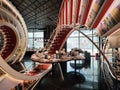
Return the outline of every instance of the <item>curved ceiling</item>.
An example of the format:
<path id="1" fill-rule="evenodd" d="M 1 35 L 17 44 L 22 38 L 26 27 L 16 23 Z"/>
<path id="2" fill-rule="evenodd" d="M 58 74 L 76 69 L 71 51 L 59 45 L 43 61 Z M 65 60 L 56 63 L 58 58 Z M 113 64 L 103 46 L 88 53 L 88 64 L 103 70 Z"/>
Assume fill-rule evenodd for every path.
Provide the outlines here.
<path id="1" fill-rule="evenodd" d="M 62 0 L 8 0 L 11 1 L 13 4 L 19 11 L 22 15 L 26 23 L 28 30 L 29 31 L 45 30 L 48 26 L 51 26 L 56 27 L 56 25 L 57 21 L 60 8 Z"/>
<path id="2" fill-rule="evenodd" d="M 68 33 L 72 30 L 77 28 L 76 27 L 80 28 L 84 28 L 94 30 L 96 30 L 96 33 L 100 36 L 104 37 L 107 36 L 113 32 L 120 27 L 119 22 L 120 24 L 120 0 L 64 0 L 61 6 L 61 11 L 60 9 L 58 24 L 57 23 L 55 38 L 54 36 L 53 41 L 50 45 L 50 53 L 54 53 L 56 50 L 60 50 L 62 46 L 64 44 L 65 38 L 70 34 Z M 63 37 L 62 41 L 59 40 L 61 40 L 61 36 Z M 70 31 L 68 32 L 65 31 Z"/>
<path id="3" fill-rule="evenodd" d="M 98 32 L 99 35 L 102 36 L 108 35 L 108 32 L 111 32 L 111 29 L 117 25 L 119 22 L 120 24 L 120 0 L 64 0 L 63 4 L 61 5 L 61 9 L 60 11 L 58 23 L 57 27 L 61 27 L 72 26 L 74 27 L 78 25 L 81 27 L 84 27 L 82 26 L 89 28 L 87 29 L 91 29 L 96 28 Z"/>

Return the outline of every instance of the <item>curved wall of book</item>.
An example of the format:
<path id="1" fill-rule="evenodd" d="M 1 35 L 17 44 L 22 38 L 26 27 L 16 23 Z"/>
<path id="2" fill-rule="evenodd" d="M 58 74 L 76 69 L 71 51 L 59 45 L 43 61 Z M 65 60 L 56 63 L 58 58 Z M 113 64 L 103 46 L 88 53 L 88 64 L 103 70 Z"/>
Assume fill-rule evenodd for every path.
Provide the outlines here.
<path id="1" fill-rule="evenodd" d="M 109 9 L 106 13 L 102 20 L 101 21 L 98 25 L 97 28 L 100 35 L 101 36 L 106 36 L 115 31 L 116 30 L 111 30 L 112 28 L 117 26 L 120 22 L 120 0 L 116 0 L 115 2 L 114 0 L 114 4 L 113 2 L 111 6 Z"/>
<path id="2" fill-rule="evenodd" d="M 1 37 L 2 37 L 4 38 L 0 40 L 4 43 L 1 44 L 3 44 L 1 48 L 1 55 L 6 62 L 12 62 L 14 60 L 20 60 L 22 59 L 24 54 L 26 50 L 27 42 L 27 29 L 24 21 L 22 17 L 16 9 L 11 3 L 6 0 L 1 0 L 0 3 L 0 29 Z"/>
<path id="3" fill-rule="evenodd" d="M 115 9 L 116 11 L 114 12 L 116 12 L 113 16 L 118 19 L 117 23 L 119 23 L 119 18 L 120 18 L 118 14 L 119 14 L 119 2 L 120 0 L 63 0 L 63 3 L 62 3 L 58 18 L 58 21 L 55 34 L 54 33 L 54 37 L 50 46 L 49 45 L 50 50 L 49 51 L 53 53 L 57 50 L 60 50 L 64 43 L 65 37 L 66 39 L 68 35 L 65 34 L 69 34 L 70 30 L 72 30 L 77 26 L 79 26 L 84 29 L 88 29 L 92 30 L 94 29 L 92 28 L 97 28 L 93 30 L 98 30 L 96 32 L 96 34 L 102 36 L 106 33 L 102 33 L 106 30 L 103 30 L 104 27 L 101 26 L 101 23 L 104 22 L 103 16 L 104 17 L 109 20 L 106 22 L 110 24 L 108 24 L 104 23 L 103 26 L 110 26 L 111 28 L 106 29 L 110 31 L 111 31 L 110 29 L 114 27 L 117 24 L 115 24 L 111 26 L 113 23 L 112 19 L 109 18 L 109 15 L 106 15 L 106 11 L 107 13 L 111 13 L 112 12 L 110 10 Z M 115 3 L 116 3 L 118 2 L 117 10 L 115 7 L 116 7 Z M 61 42 L 60 37 L 61 38 L 62 36 L 63 40 Z M 114 10 L 112 11 L 113 12 Z M 60 43 L 59 41 L 60 40 Z"/>
<path id="4" fill-rule="evenodd" d="M 15 62 L 20 61 L 22 60 L 24 55 L 26 51 L 27 45 L 27 30 L 26 25 L 21 15 L 17 10 L 11 3 L 10 1 L 6 0 L 0 0 L 0 67 L 7 73 L 13 77 L 17 79 L 26 80 L 33 80 L 42 78 L 47 73 L 51 70 L 51 66 L 47 68 L 48 69 L 41 73 L 36 72 L 38 73 L 36 74 L 35 72 L 34 76 L 32 72 L 32 74 L 26 71 L 24 72 L 26 73 L 21 73 L 17 71 L 10 66 L 10 64 L 14 64 Z"/>

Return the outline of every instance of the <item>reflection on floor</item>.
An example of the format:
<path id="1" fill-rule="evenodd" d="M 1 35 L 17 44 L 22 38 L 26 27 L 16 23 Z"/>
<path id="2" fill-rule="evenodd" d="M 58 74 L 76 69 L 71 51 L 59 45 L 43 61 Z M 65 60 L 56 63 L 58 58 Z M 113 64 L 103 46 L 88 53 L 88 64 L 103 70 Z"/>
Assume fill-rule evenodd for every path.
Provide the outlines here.
<path id="1" fill-rule="evenodd" d="M 99 75 L 99 68 L 100 70 L 99 65 L 99 61 L 95 60 L 93 59 L 95 58 L 91 58 L 90 65 L 91 66 L 87 65 L 90 67 L 86 67 L 86 64 L 83 68 L 77 69 L 77 73 L 78 72 L 84 76 L 85 80 L 85 81 L 79 84 L 80 86 L 81 89 L 82 87 L 82 90 L 97 90 L 98 89 L 98 85 L 99 81 L 98 83 Z M 74 69 L 70 67 L 68 67 L 70 68 L 66 71 L 71 72 L 71 70 L 74 71 Z M 69 63 L 68 65 L 70 65 Z"/>
<path id="2" fill-rule="evenodd" d="M 64 75 L 65 79 L 64 81 L 60 79 L 60 76 L 59 78 L 58 74 L 53 76 L 51 73 L 50 73 L 41 80 L 34 89 L 35 90 L 97 90 L 99 89 L 98 85 L 99 81 L 98 83 L 99 75 L 99 61 L 95 60 L 93 59 L 95 58 L 91 58 L 90 65 L 89 67 L 83 67 L 79 69 L 76 70 L 76 76 L 75 73 L 75 69 L 69 65 L 71 64 L 69 63 L 75 63 L 72 61 L 68 62 L 67 65 L 67 74 Z M 34 67 L 35 63 L 30 60 L 28 59 L 30 58 L 24 58 L 24 64 L 28 70 L 32 69 Z M 58 73 L 57 71 L 56 73 Z"/>

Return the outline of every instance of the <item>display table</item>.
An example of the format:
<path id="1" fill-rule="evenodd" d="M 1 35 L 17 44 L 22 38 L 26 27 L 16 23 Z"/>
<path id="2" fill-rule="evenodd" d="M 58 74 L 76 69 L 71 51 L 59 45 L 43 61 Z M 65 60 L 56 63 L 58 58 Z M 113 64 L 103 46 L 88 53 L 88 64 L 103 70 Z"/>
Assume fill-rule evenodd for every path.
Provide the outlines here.
<path id="1" fill-rule="evenodd" d="M 58 58 L 51 58 L 47 59 L 43 58 L 40 58 L 34 54 L 31 56 L 31 59 L 36 62 L 45 63 L 55 63 L 66 62 L 72 60 L 84 60 L 85 59 L 84 55 L 73 56 L 69 56 L 65 55 L 61 56 L 61 58 L 56 59 Z"/>
<path id="2" fill-rule="evenodd" d="M 54 71 L 54 69 L 55 67 L 54 67 L 54 64 L 57 64 L 59 69 L 59 68 L 60 74 L 61 75 L 61 79 L 64 80 L 64 76 L 63 76 L 63 73 L 60 65 L 61 62 L 67 62 L 67 61 L 75 60 L 76 61 L 76 60 L 85 60 L 85 58 L 84 55 L 79 55 L 80 56 L 72 57 L 72 56 L 65 56 L 66 55 L 62 56 L 61 58 L 57 59 L 56 58 L 49 58 L 49 59 L 40 59 L 39 58 L 35 56 L 35 57 L 32 57 L 32 60 L 36 62 L 39 62 L 39 63 L 47 63 L 50 64 L 51 63 L 52 64 L 52 71 Z M 75 67 L 75 74 L 76 74 L 76 67 Z M 77 64 L 75 63 L 75 64 Z M 36 58 L 35 57 L 36 57 Z M 76 65 L 75 65 L 76 66 Z"/>

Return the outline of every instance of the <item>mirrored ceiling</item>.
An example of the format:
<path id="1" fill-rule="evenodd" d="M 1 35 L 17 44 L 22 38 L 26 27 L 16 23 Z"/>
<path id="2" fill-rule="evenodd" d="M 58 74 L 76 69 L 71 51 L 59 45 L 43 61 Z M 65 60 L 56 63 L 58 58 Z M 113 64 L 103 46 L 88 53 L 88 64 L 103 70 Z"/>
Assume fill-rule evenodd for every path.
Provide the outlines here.
<path id="1" fill-rule="evenodd" d="M 33 30 L 35 31 L 46 30 L 46 28 L 50 26 L 55 27 L 56 27 L 58 16 L 60 8 L 62 1 L 63 0 L 8 0 L 13 3 L 13 4 L 19 11 L 23 17 L 25 21 L 29 32 L 33 31 Z"/>

